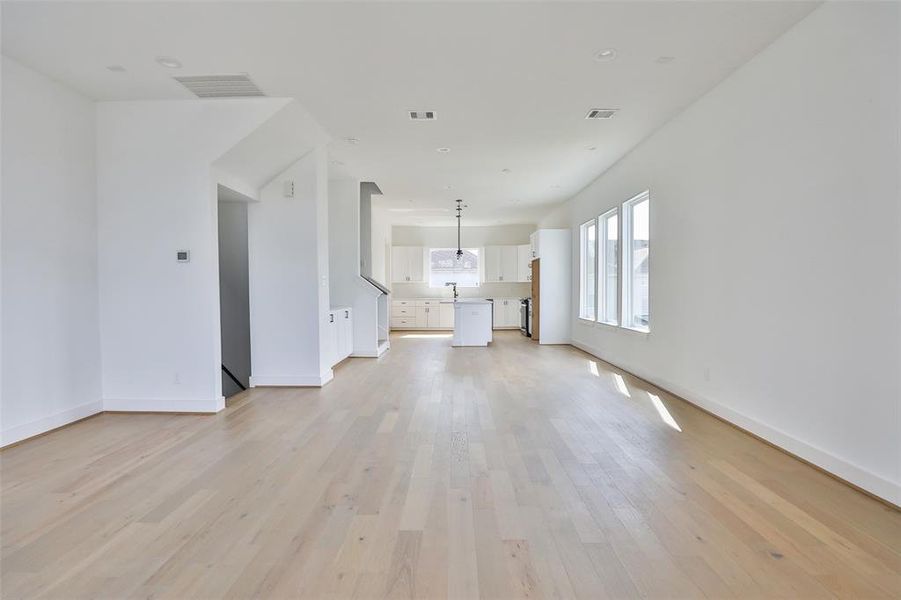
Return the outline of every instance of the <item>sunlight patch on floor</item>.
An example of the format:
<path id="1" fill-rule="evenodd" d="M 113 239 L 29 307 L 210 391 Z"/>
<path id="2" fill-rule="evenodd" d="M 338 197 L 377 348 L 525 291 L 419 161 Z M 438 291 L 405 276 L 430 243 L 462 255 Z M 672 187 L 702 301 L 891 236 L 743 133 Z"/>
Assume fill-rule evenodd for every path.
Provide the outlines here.
<path id="1" fill-rule="evenodd" d="M 621 393 L 627 397 L 631 398 L 631 395 L 628 389 L 622 376 L 614 372 L 613 376 L 616 386 L 620 393 Z"/>
<path id="2" fill-rule="evenodd" d="M 648 395 L 661 418 L 666 424 L 677 431 L 682 432 L 680 427 L 664 405 L 658 396 L 648 393 Z"/>

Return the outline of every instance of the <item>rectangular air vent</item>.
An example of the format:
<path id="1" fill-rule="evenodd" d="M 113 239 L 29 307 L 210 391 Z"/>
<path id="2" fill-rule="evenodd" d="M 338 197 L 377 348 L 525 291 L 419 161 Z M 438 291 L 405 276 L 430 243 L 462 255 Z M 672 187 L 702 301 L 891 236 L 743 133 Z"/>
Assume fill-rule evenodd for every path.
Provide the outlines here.
<path id="1" fill-rule="evenodd" d="M 409 111 L 409 118 L 412 120 L 437 120 L 437 114 L 433 111 Z"/>
<path id="2" fill-rule="evenodd" d="M 246 97 L 257 97 L 265 95 L 247 76 L 243 75 L 215 75 L 193 76 L 177 76 L 173 78 L 200 98 L 223 98 Z"/>
<path id="3" fill-rule="evenodd" d="M 585 118 L 588 119 L 611 119 L 618 110 L 619 109 L 606 109 L 594 108 L 589 111 Z"/>

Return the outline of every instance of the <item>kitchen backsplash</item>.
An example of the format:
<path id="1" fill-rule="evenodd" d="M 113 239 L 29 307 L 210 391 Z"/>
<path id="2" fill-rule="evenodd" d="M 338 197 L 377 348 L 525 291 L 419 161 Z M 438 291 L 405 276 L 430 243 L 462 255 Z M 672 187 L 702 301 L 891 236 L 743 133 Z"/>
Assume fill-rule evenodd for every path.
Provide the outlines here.
<path id="1" fill-rule="evenodd" d="M 482 283 L 480 287 L 474 288 L 458 288 L 459 296 L 465 298 L 522 298 L 531 296 L 531 283 Z M 452 288 L 432 288 L 424 283 L 398 283 L 390 284 L 393 299 L 414 298 L 452 298 Z"/>

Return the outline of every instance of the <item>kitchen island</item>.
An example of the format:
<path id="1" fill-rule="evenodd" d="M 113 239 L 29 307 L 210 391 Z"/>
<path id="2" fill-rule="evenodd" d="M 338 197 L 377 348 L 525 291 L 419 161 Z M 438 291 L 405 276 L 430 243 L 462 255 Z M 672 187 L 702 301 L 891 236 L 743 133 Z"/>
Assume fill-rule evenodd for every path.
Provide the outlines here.
<path id="1" fill-rule="evenodd" d="M 491 300 L 477 299 L 458 299 L 454 301 L 443 301 L 442 304 L 452 304 L 454 311 L 454 330 L 452 342 L 452 346 L 456 347 L 471 346 L 486 346 L 493 340 L 492 327 L 492 316 L 493 306 Z"/>

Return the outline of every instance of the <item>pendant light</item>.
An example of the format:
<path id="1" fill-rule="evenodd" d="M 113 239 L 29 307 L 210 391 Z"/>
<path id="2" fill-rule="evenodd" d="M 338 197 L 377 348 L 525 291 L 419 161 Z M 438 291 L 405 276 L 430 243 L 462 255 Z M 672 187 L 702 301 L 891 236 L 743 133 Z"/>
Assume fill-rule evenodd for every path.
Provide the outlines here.
<path id="1" fill-rule="evenodd" d="M 462 259 L 463 252 L 461 244 L 461 221 L 463 208 L 467 207 L 467 205 L 463 205 L 463 199 L 457 199 L 456 202 L 457 206 L 456 210 L 456 214 L 458 234 L 458 247 L 456 252 L 456 256 L 458 261 Z"/>

